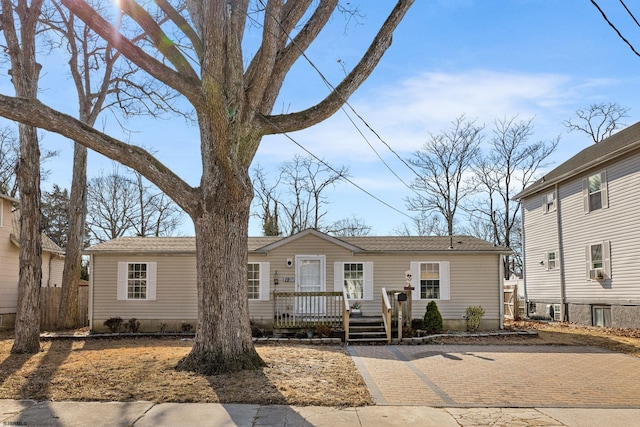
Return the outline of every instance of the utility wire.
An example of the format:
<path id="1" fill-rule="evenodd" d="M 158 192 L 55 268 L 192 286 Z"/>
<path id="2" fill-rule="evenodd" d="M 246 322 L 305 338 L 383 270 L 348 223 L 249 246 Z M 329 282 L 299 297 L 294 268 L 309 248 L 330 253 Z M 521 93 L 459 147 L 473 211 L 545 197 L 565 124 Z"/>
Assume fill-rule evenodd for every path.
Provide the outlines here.
<path id="1" fill-rule="evenodd" d="M 600 7 L 595 0 L 590 0 L 592 4 L 596 7 L 604 19 L 608 24 L 617 34 L 630 48 L 633 52 L 636 55 L 640 57 L 640 54 L 634 47 L 622 34 L 616 27 L 608 18 L 604 12 Z"/>
<path id="2" fill-rule="evenodd" d="M 627 6 L 623 0 L 619 0 L 622 5 L 627 12 L 636 24 L 636 25 L 640 27 L 640 23 L 636 18 L 634 15 Z"/>

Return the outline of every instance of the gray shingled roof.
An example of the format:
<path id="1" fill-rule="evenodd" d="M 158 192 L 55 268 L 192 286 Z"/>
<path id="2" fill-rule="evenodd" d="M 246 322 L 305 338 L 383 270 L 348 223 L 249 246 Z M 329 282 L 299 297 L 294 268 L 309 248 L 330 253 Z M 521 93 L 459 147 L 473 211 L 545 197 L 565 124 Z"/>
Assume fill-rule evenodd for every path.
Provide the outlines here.
<path id="1" fill-rule="evenodd" d="M 549 172 L 542 178 L 531 185 L 513 198 L 516 199 L 521 199 L 533 194 L 537 193 L 555 184 L 574 177 L 584 172 L 589 169 L 600 165 L 608 161 L 617 159 L 631 152 L 640 148 L 640 122 L 631 126 L 594 145 L 584 149 L 568 160 Z"/>
<path id="2" fill-rule="evenodd" d="M 20 211 L 21 210 L 17 209 L 12 212 L 12 227 L 11 240 L 14 242 L 16 246 L 20 247 L 19 241 L 20 237 Z M 43 251 L 61 254 L 65 251 L 44 233 L 41 233 L 42 243 L 42 249 Z"/>
<path id="3" fill-rule="evenodd" d="M 88 248 L 85 252 L 94 253 L 180 253 L 186 254 L 195 252 L 195 237 L 124 237 L 97 244 Z M 451 239 L 447 236 L 428 236 L 422 237 L 412 236 L 408 237 L 400 236 L 376 237 L 369 236 L 365 237 L 346 237 L 337 239 L 357 247 L 366 252 L 400 252 L 449 251 Z M 497 247 L 490 243 L 470 236 L 453 236 L 453 247 L 456 251 L 479 252 L 492 252 L 501 253 L 509 251 L 502 247 Z M 282 240 L 285 237 L 249 237 L 248 248 L 250 252 L 260 252 L 261 248 Z"/>

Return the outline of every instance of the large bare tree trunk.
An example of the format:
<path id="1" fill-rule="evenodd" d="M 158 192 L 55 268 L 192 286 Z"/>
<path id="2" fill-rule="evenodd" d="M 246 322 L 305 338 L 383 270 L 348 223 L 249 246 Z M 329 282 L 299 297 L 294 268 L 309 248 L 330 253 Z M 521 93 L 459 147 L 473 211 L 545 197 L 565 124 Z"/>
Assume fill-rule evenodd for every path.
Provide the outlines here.
<path id="1" fill-rule="evenodd" d="M 192 218 L 194 222 L 196 239 L 198 308 L 198 322 L 194 345 L 189 355 L 179 363 L 178 369 L 198 372 L 205 375 L 249 369 L 255 369 L 265 365 L 253 347 L 248 308 L 247 277 L 247 251 L 248 243 L 247 232 L 252 191 L 248 177 L 245 173 L 243 178 L 234 184 L 235 190 L 224 184 L 212 189 L 206 187 L 202 190 L 211 192 L 200 213 Z M 227 177 L 217 181 L 227 182 L 235 177 Z"/>
<path id="2" fill-rule="evenodd" d="M 59 314 L 58 329 L 71 329 L 81 326 L 77 324 L 78 316 L 78 292 L 81 273 L 82 252 L 85 233 L 86 203 L 87 196 L 86 185 L 87 155 L 87 148 L 75 142 L 74 147 L 73 178 L 71 188 L 69 212 L 69 226 L 62 282 L 62 295 L 59 307 Z"/>
<path id="3" fill-rule="evenodd" d="M 15 341 L 10 353 L 37 353 L 40 349 L 39 343 L 40 327 L 40 291 L 42 276 L 42 243 L 40 231 L 40 154 L 36 128 L 20 125 L 20 149 L 21 157 L 19 161 L 17 175 L 21 201 L 20 232 L 20 262 L 18 302 L 15 326 Z"/>

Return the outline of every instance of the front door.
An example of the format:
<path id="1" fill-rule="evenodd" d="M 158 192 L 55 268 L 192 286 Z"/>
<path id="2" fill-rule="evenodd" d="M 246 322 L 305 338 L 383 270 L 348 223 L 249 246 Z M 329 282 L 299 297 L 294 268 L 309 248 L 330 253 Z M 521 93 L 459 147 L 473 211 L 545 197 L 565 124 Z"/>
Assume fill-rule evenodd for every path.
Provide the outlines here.
<path id="1" fill-rule="evenodd" d="M 296 267 L 297 269 L 296 292 L 325 292 L 325 256 L 321 255 L 309 256 L 303 255 L 301 256 L 296 256 Z M 323 314 L 325 310 L 324 298 L 315 296 L 299 296 L 296 306 L 298 314 Z"/>

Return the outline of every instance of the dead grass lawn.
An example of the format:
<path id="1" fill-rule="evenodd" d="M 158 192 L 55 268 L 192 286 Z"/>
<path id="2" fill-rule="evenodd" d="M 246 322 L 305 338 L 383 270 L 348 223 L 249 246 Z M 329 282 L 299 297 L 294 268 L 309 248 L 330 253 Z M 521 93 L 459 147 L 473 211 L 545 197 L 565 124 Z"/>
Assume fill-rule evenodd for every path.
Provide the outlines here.
<path id="1" fill-rule="evenodd" d="M 255 347 L 267 365 L 264 369 L 209 377 L 174 370 L 177 362 L 189 352 L 192 342 L 178 339 L 145 338 L 68 340 L 42 341 L 42 352 L 35 355 L 11 355 L 12 337 L 5 333 L 0 335 L 0 399 L 70 400 L 89 401 L 125 401 L 146 400 L 156 402 L 205 402 L 337 406 L 360 406 L 372 404 L 371 395 L 344 346 L 289 344 L 259 344 Z M 537 322 L 510 322 L 506 327 L 538 330 L 538 336 L 508 336 L 470 337 L 458 336 L 438 339 L 434 344 L 580 345 L 597 346 L 640 358 L 640 329 L 610 329 L 579 327 L 575 325 Z"/>

